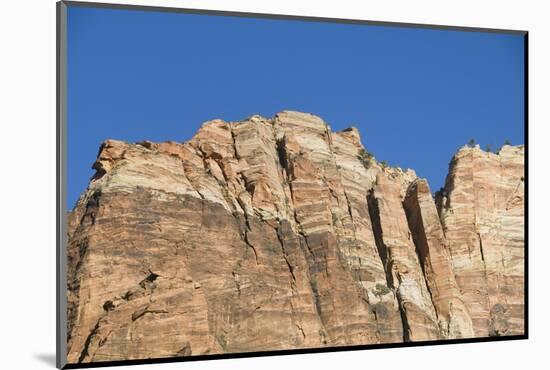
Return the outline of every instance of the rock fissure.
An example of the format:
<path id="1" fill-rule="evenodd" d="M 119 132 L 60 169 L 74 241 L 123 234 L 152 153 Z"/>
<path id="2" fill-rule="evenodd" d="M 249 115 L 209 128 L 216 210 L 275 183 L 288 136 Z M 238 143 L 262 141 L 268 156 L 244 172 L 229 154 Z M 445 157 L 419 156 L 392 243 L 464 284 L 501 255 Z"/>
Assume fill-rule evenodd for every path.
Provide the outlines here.
<path id="1" fill-rule="evenodd" d="M 91 342 L 93 338 L 99 330 L 100 322 L 100 318 L 87 337 L 84 343 L 84 346 L 80 355 L 77 362 L 82 363 L 84 359 L 88 356 L 89 356 L 89 348 L 91 344 Z"/>

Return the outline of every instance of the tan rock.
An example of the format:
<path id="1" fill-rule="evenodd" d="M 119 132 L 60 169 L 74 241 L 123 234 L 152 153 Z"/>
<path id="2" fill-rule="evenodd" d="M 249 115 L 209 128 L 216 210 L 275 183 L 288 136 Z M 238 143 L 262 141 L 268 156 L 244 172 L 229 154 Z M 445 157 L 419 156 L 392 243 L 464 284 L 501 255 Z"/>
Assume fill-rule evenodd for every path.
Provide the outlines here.
<path id="1" fill-rule="evenodd" d="M 386 268 L 388 282 L 386 286 L 381 287 L 382 291 L 389 288 L 396 293 L 404 318 L 405 340 L 417 341 L 434 340 L 440 337 L 439 328 L 434 307 L 416 251 L 411 232 L 409 228 L 405 211 L 402 205 L 403 201 L 402 188 L 403 178 L 382 172 L 377 176 L 376 185 L 373 192 L 370 196 L 371 213 L 374 223 L 373 227 L 379 251 Z"/>
<path id="2" fill-rule="evenodd" d="M 426 180 L 417 179 L 409 186 L 404 205 L 409 225 L 433 304 L 436 311 L 441 338 L 468 338 L 474 336 L 471 317 L 463 301 L 455 279 L 447 244 L 430 189 Z"/>
<path id="3" fill-rule="evenodd" d="M 475 149 L 463 149 L 457 153 L 443 194 L 434 203 L 427 184 L 412 171 L 382 166 L 364 150 L 358 131 L 353 128 L 334 133 L 322 119 L 312 114 L 284 111 L 269 119 L 254 115 L 240 122 L 207 121 L 188 143 L 130 143 L 108 140 L 102 145 L 94 166 L 96 174 L 69 216 L 68 277 L 68 359 L 69 363 L 380 343 L 522 333 L 523 327 L 523 162 L 523 148 L 505 146 L 498 156 Z"/>
<path id="4" fill-rule="evenodd" d="M 439 210 L 449 248 L 452 265 L 464 302 L 469 310 L 473 321 L 475 336 L 523 334 L 524 328 L 524 153 L 523 146 L 504 146 L 498 154 L 489 153 L 476 148 L 462 147 L 452 160 L 444 191 L 439 198 Z"/>

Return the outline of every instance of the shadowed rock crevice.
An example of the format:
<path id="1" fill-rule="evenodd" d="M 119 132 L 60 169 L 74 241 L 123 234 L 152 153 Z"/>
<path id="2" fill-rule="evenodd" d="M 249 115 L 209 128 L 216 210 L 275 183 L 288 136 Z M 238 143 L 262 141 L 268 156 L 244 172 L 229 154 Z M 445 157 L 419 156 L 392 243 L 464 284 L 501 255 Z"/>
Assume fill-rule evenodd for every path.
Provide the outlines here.
<path id="1" fill-rule="evenodd" d="M 411 339 L 410 336 L 411 330 L 408 323 L 408 319 L 405 308 L 405 304 L 397 288 L 394 284 L 394 277 L 392 273 L 392 261 L 387 247 L 384 243 L 383 232 L 380 217 L 380 212 L 377 199 L 372 190 L 368 195 L 368 207 L 371 220 L 375 240 L 378 251 L 386 272 L 387 286 L 395 293 L 398 303 L 400 316 L 403 328 L 403 341 L 408 343 Z"/>
<path id="2" fill-rule="evenodd" d="M 408 187 L 405 199 L 403 204 L 406 212 L 408 225 L 412 233 L 413 239 L 431 299 L 437 315 L 440 338 L 458 338 L 473 337 L 473 332 L 471 318 L 463 302 L 457 286 L 443 229 L 439 221 L 439 216 L 427 182 L 421 179 L 417 179 Z"/>
<path id="3" fill-rule="evenodd" d="M 96 334 L 99 329 L 99 323 L 100 325 L 99 319 L 98 321 L 86 339 L 84 343 L 84 346 L 80 355 L 78 359 L 78 363 L 82 363 L 84 359 L 88 356 L 89 356 L 89 348 L 91 344 L 91 342 L 93 338 Z"/>
<path id="4" fill-rule="evenodd" d="M 389 265 L 390 261 L 388 254 L 388 248 L 384 244 L 382 234 L 382 230 L 381 226 L 379 213 L 378 202 L 374 195 L 372 191 L 367 194 L 368 200 L 368 208 L 375 240 L 378 253 L 383 264 L 386 273 L 387 285 L 393 289 L 395 288 L 393 282 L 393 277 L 391 273 L 391 269 Z"/>

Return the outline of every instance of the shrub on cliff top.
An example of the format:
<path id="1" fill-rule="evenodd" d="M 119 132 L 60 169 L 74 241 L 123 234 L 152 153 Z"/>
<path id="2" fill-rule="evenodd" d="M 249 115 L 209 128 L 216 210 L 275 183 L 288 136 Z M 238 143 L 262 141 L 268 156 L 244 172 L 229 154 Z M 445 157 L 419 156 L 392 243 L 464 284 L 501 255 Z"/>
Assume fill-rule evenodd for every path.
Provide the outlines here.
<path id="1" fill-rule="evenodd" d="M 367 168 L 370 166 L 373 155 L 367 151 L 363 148 L 362 147 L 359 151 L 357 156 L 360 161 L 361 161 L 365 168 Z"/>

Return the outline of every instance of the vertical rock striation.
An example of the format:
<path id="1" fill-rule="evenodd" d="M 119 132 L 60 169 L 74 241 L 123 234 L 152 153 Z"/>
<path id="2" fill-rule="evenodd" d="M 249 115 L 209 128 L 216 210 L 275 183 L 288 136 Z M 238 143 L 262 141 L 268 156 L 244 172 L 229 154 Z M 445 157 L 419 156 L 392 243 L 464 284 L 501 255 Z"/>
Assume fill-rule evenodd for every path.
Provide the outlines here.
<path id="1" fill-rule="evenodd" d="M 334 133 L 322 119 L 311 114 L 285 111 L 270 119 L 254 116 L 239 122 L 207 121 L 188 143 L 127 143 L 110 139 L 103 143 L 93 167 L 97 172 L 69 215 L 68 278 L 68 363 L 287 349 L 520 334 L 523 330 L 523 147 L 505 146 L 498 155 L 463 147 L 453 159 L 446 185 L 434 202 L 427 183 L 413 172 L 382 166 L 364 150 L 356 128 Z"/>
<path id="2" fill-rule="evenodd" d="M 415 174 L 411 172 L 405 174 L 399 171 L 386 170 L 378 175 L 374 190 L 370 196 L 371 206 L 371 215 L 374 219 L 376 239 L 380 251 L 384 258 L 388 279 L 388 285 L 396 292 L 403 319 L 405 341 L 417 341 L 438 339 L 439 333 L 435 311 L 417 255 L 415 246 L 407 222 L 405 210 L 402 204 L 405 191 Z"/>
<path id="3" fill-rule="evenodd" d="M 524 331 L 524 152 L 523 146 L 514 147 L 506 145 L 496 154 L 483 151 L 478 147 L 470 148 L 466 147 L 459 150 L 452 160 L 445 187 L 438 200 L 441 219 L 449 249 L 450 258 L 463 299 L 470 312 L 474 327 L 475 336 L 494 336 L 520 334 Z"/>
<path id="4" fill-rule="evenodd" d="M 462 299 L 461 294 L 455 279 L 453 268 L 448 251 L 449 248 L 440 222 L 435 204 L 427 182 L 422 179 L 416 179 L 408 188 L 404 205 L 408 221 L 428 289 L 437 315 L 440 337 L 453 339 L 473 337 L 474 335 L 470 314 Z"/>

